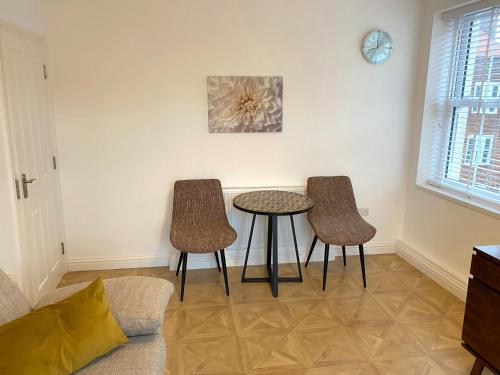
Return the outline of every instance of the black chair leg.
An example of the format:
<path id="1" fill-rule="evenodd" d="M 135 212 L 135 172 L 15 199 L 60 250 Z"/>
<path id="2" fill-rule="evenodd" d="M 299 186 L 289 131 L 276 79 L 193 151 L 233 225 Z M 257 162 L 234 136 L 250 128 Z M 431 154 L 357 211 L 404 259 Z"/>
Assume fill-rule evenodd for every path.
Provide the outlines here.
<path id="1" fill-rule="evenodd" d="M 226 262 L 224 249 L 220 251 L 221 255 L 222 268 L 223 270 L 225 284 L 227 297 L 228 295 L 229 297 L 229 291 L 228 280 Z"/>
<path id="2" fill-rule="evenodd" d="M 323 291 L 325 291 L 326 287 L 326 282 L 328 269 L 329 255 L 329 244 L 327 243 L 325 243 L 324 265 L 323 276 Z"/>
<path id="3" fill-rule="evenodd" d="M 366 282 L 365 267 L 364 250 L 363 245 L 362 243 L 359 247 L 360 258 L 361 268 L 362 273 L 363 283 L 364 288 L 366 288 Z"/>
<path id="4" fill-rule="evenodd" d="M 182 254 L 184 254 L 182 251 L 179 257 L 176 273 L 176 276 L 178 276 L 179 272 L 183 259 L 184 255 Z"/>
<path id="5" fill-rule="evenodd" d="M 218 270 L 220 273 L 221 269 L 219 259 L 217 251 L 214 252 L 214 253 L 216 260 Z"/>
<path id="6" fill-rule="evenodd" d="M 345 246 L 342 246 L 343 259 L 343 263 L 345 267 L 346 265 L 346 251 Z"/>
<path id="7" fill-rule="evenodd" d="M 305 267 L 307 267 L 310 260 L 312 254 L 314 250 L 317 240 L 318 239 L 316 235 L 315 235 L 309 252 L 305 265 Z"/>
<path id="8" fill-rule="evenodd" d="M 182 266 L 182 274 L 181 293 L 181 303 L 183 300 L 184 294 L 185 282 L 187 270 L 187 265 L 188 253 L 186 252 L 182 254 L 184 254 Z"/>

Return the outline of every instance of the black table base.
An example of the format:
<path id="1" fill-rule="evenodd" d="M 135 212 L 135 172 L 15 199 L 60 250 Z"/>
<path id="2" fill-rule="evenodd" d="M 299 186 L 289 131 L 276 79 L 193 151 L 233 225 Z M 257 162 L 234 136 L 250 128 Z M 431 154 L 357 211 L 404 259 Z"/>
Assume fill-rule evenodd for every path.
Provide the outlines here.
<path id="1" fill-rule="evenodd" d="M 301 282 L 303 281 L 299 256 L 293 216 L 289 214 L 290 218 L 294 244 L 299 277 L 279 277 L 278 270 L 278 215 L 266 215 L 268 218 L 267 241 L 267 268 L 269 276 L 267 277 L 246 277 L 246 272 L 253 234 L 256 216 L 258 214 L 253 214 L 253 215 L 250 233 L 241 281 L 244 282 L 270 282 L 273 296 L 278 298 L 278 282 Z"/>

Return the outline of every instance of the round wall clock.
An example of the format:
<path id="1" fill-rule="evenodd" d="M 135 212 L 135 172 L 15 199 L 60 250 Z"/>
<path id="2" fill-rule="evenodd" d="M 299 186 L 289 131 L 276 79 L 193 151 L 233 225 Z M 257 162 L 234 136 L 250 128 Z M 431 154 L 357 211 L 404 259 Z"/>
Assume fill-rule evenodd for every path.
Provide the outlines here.
<path id="1" fill-rule="evenodd" d="M 367 34 L 363 42 L 362 49 L 362 53 L 364 57 L 369 63 L 374 64 L 380 64 L 386 61 L 392 55 L 393 47 L 393 41 L 390 35 L 386 32 L 382 30 L 376 30 Z"/>

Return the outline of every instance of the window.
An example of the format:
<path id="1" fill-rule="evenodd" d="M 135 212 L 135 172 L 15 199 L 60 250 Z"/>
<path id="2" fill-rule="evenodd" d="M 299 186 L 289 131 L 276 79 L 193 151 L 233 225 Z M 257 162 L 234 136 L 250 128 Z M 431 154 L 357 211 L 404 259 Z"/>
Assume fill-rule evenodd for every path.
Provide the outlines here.
<path id="1" fill-rule="evenodd" d="M 468 135 L 467 138 L 465 154 L 464 163 L 471 165 L 491 165 L 491 160 L 493 141 L 493 136 L 489 135 Z"/>
<path id="2" fill-rule="evenodd" d="M 498 98 L 499 83 L 495 82 L 475 82 L 472 91 L 471 96 L 479 99 L 483 98 L 482 92 L 484 92 L 484 99 L 493 98 Z M 489 64 L 490 68 L 492 71 L 490 74 L 493 73 L 493 68 L 499 62 L 492 60 Z"/>
<path id="3" fill-rule="evenodd" d="M 498 97 L 498 85 L 492 85 L 492 90 L 491 97 L 496 98 Z"/>
<path id="4" fill-rule="evenodd" d="M 490 165 L 491 163 L 491 159 L 493 142 L 493 138 L 494 137 L 490 136 L 486 138 L 483 135 L 483 140 L 481 143 L 480 152 L 479 150 L 481 157 L 481 164 L 484 165 Z"/>
<path id="5" fill-rule="evenodd" d="M 474 107 L 471 107 L 471 113 L 474 114 L 479 114 L 477 113 L 486 114 L 497 114 L 498 112 L 498 108 L 496 107 L 490 107 L 486 108 L 482 107 L 480 108 L 476 106 L 472 106 Z"/>
<path id="6" fill-rule="evenodd" d="M 472 156 L 474 151 L 475 141 L 474 143 L 474 138 L 473 136 L 469 136 L 467 140 L 466 150 L 465 157 L 465 161 L 464 159 L 465 164 L 471 164 Z"/>
<path id="7" fill-rule="evenodd" d="M 498 109 L 500 105 L 500 6 L 492 6 L 490 1 L 478 1 L 477 3 L 445 12 L 435 20 L 432 40 L 423 120 L 417 184 L 436 190 L 491 210 L 500 214 L 500 115 Z"/>
<path id="8" fill-rule="evenodd" d="M 481 82 L 476 82 L 474 86 L 473 97 L 477 98 L 481 98 L 482 89 L 483 83 Z"/>

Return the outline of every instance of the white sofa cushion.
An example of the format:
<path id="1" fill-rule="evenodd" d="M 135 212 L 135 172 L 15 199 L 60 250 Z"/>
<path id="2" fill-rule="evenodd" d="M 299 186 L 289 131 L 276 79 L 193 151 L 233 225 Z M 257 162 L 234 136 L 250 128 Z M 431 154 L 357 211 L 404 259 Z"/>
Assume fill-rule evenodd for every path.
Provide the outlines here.
<path id="1" fill-rule="evenodd" d="M 110 308 L 114 316 L 124 332 L 128 336 L 133 336 L 155 334 L 163 324 L 164 314 L 169 300 L 174 291 L 174 286 L 168 281 L 159 278 L 136 276 L 126 277 L 104 280 L 104 287 L 109 300 Z M 59 301 L 86 287 L 90 283 L 82 283 L 58 289 L 41 298 L 36 307 L 39 308 Z"/>
<path id="2" fill-rule="evenodd" d="M 160 335 L 149 335 L 145 336 L 139 336 L 130 338 L 129 343 L 108 353 L 100 357 L 75 373 L 78 375 L 100 375 L 104 374 L 109 375 L 164 375 L 166 360 L 166 351 L 164 338 Z"/>
<path id="3" fill-rule="evenodd" d="M 30 304 L 21 291 L 13 281 L 0 269 L 0 325 L 7 323 L 19 317 L 32 311 Z"/>

